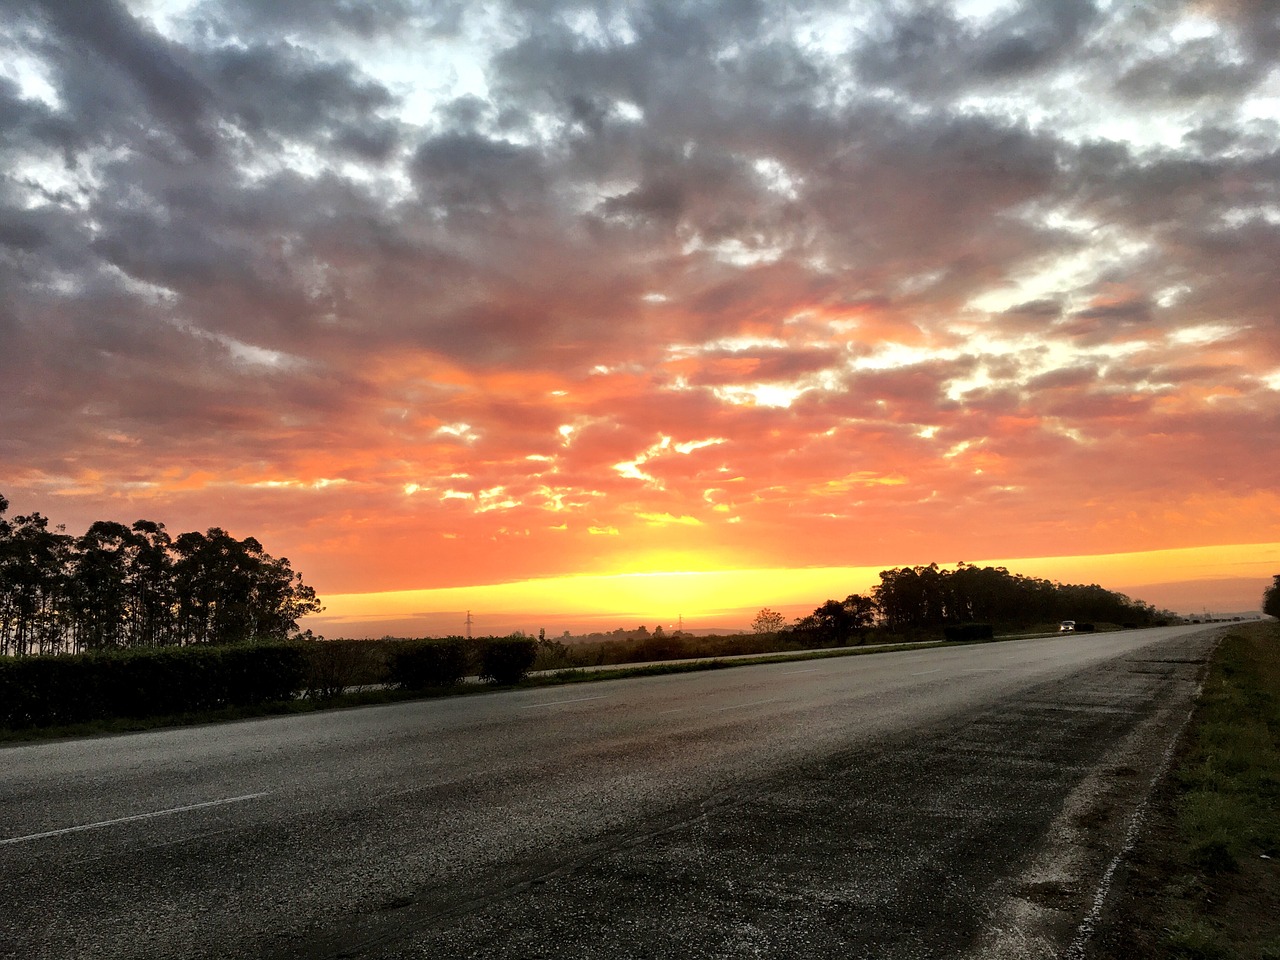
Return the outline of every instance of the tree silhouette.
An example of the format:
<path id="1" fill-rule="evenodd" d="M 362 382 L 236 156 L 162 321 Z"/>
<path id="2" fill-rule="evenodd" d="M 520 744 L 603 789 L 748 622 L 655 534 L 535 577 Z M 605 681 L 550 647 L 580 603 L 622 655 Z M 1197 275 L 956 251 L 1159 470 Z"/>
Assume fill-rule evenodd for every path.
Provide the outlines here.
<path id="1" fill-rule="evenodd" d="M 798 620 L 793 628 L 794 632 L 806 635 L 812 641 L 843 645 L 873 624 L 876 612 L 876 605 L 873 599 L 852 593 L 842 601 L 828 600 L 809 615 Z"/>
<path id="2" fill-rule="evenodd" d="M 785 619 L 781 614 L 769 608 L 762 608 L 752 622 L 752 629 L 757 634 L 772 634 L 781 631 L 785 624 Z"/>
<path id="3" fill-rule="evenodd" d="M 95 521 L 80 538 L 70 537 L 38 513 L 5 519 L 9 503 L 0 495 L 0 654 L 17 655 L 189 643 L 228 643 L 254 639 L 284 639 L 296 632 L 298 618 L 323 609 L 315 593 L 292 569 L 288 560 L 270 557 L 255 538 L 238 540 L 219 528 L 170 538 L 162 524 L 140 519 L 130 527 L 111 521 Z"/>
<path id="4" fill-rule="evenodd" d="M 1273 584 L 1264 591 L 1263 598 L 1262 609 L 1264 613 L 1273 617 L 1280 618 L 1280 574 L 1273 577 Z"/>

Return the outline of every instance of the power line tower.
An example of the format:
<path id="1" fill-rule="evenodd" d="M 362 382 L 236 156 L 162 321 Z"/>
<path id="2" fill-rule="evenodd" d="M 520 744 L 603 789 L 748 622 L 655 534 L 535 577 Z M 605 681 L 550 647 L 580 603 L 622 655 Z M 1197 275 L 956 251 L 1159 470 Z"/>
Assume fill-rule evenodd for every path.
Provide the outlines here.
<path id="1" fill-rule="evenodd" d="M 473 619 L 470 609 L 467 612 L 465 623 L 467 634 L 466 632 L 467 639 L 472 639 L 472 633 Z"/>

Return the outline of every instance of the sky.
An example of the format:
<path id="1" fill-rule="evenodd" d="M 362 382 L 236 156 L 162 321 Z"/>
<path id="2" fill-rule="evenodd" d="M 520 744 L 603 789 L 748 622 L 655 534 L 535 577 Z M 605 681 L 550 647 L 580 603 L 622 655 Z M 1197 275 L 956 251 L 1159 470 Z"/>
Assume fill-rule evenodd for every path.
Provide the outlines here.
<path id="1" fill-rule="evenodd" d="M 1280 563 L 1280 20 L 1275 4 L 1238 0 L 812 3 L 700 0 L 680 2 L 185 0 L 4 0 L 0 32 L 0 484 L 14 514 L 38 510 L 77 534 L 95 519 L 157 519 L 174 532 L 220 526 L 290 560 L 327 601 L 326 634 L 455 631 L 470 607 L 481 625 L 729 618 L 770 603 L 803 609 L 871 585 L 878 568 L 988 560 L 1064 582 L 1097 582 L 1171 609 L 1255 608 Z"/>

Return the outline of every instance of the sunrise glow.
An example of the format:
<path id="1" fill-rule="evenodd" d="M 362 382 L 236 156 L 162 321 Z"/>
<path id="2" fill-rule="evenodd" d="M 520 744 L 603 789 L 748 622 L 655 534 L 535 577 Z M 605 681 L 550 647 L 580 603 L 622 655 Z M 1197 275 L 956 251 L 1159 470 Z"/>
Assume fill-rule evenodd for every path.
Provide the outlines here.
<path id="1" fill-rule="evenodd" d="M 487 632 L 536 631 L 587 633 L 646 625 L 695 629 L 746 630 L 757 611 L 766 605 L 792 618 L 808 613 L 825 599 L 872 593 L 882 566 L 683 571 L 571 576 L 472 586 L 329 596 L 326 612 L 305 621 L 310 628 L 330 635 L 384 635 L 411 624 L 422 624 L 437 634 L 463 634 L 469 613 L 475 629 Z M 1069 583 L 1104 583 L 1168 609 L 1179 609 L 1190 615 L 1230 612 L 1253 602 L 1254 583 L 1280 564 L 1280 542 L 1089 556 L 976 560 L 977 565 L 1001 566 L 1024 575 Z M 1196 583 L 1199 593 L 1188 593 L 1188 583 Z"/>

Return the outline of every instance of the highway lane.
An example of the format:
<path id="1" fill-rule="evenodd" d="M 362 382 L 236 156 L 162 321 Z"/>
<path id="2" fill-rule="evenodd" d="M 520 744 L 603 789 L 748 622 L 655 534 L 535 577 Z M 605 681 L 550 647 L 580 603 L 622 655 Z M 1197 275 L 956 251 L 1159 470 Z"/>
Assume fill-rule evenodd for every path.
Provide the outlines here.
<path id="1" fill-rule="evenodd" d="M 523 691 L 0 749 L 0 957 L 833 956 L 1009 956 L 1071 939 L 1107 852 L 1187 708 L 1214 631 L 1171 628 L 892 653 Z M 1082 804 L 1100 824 L 1072 847 L 1063 818 Z"/>

